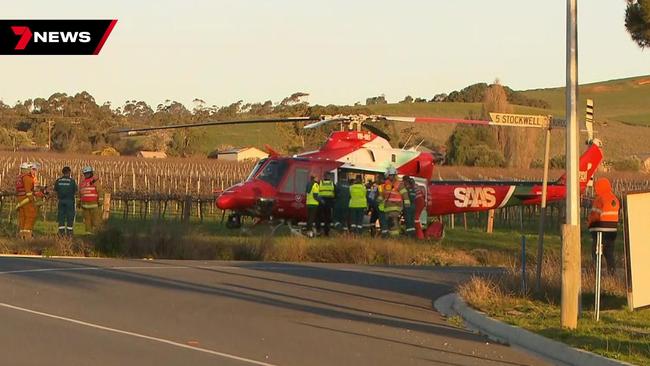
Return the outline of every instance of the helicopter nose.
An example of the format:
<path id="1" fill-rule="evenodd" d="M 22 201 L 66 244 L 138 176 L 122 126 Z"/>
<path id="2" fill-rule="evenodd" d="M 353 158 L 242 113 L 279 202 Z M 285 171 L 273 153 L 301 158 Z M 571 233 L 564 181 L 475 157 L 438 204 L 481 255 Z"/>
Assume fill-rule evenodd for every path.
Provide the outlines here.
<path id="1" fill-rule="evenodd" d="M 219 209 L 224 210 L 230 210 L 234 209 L 237 205 L 236 204 L 236 200 L 234 195 L 223 195 L 222 193 L 222 195 L 218 197 L 216 201 L 216 205 Z"/>
<path id="2" fill-rule="evenodd" d="M 221 194 L 216 201 L 216 205 L 219 209 L 226 210 L 243 210 L 251 207 L 255 202 L 256 195 L 254 191 L 251 187 L 244 185 L 236 187 L 232 187 Z"/>

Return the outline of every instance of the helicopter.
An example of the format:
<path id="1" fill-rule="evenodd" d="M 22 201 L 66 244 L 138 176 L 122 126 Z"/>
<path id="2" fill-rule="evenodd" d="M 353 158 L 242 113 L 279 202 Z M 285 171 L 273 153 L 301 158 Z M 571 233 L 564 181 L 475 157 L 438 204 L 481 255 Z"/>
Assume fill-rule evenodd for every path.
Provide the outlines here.
<path id="1" fill-rule="evenodd" d="M 131 136 L 156 130 L 239 124 L 312 122 L 305 125 L 305 129 L 317 128 L 324 125 L 338 123 L 341 127 L 339 131 L 333 131 L 319 149 L 289 156 L 283 156 L 269 148 L 269 157 L 259 160 L 245 180 L 226 189 L 217 196 L 215 203 L 219 209 L 230 212 L 227 222 L 228 228 L 241 228 L 241 216 L 257 217 L 258 222 L 279 220 L 283 223 L 293 224 L 304 223 L 307 217 L 305 188 L 311 177 L 321 178 L 331 172 L 335 182 L 361 175 L 364 182 L 369 180 L 377 182 L 389 167 L 395 168 L 399 176 L 411 176 L 425 194 L 426 204 L 424 212 L 430 217 L 459 213 L 484 211 L 511 206 L 540 204 L 542 199 L 542 181 L 470 181 L 432 180 L 434 168 L 434 157 L 431 153 L 418 151 L 414 148 L 393 148 L 389 142 L 389 137 L 372 123 L 379 122 L 448 123 L 500 125 L 491 121 L 470 120 L 435 117 L 400 117 L 372 115 L 335 115 L 331 116 L 297 117 L 235 121 L 218 121 L 201 123 L 125 129 L 116 131 Z M 591 139 L 579 162 L 581 193 L 585 190 L 603 157 L 598 139 Z M 547 202 L 562 200 L 566 195 L 565 175 L 547 184 Z"/>

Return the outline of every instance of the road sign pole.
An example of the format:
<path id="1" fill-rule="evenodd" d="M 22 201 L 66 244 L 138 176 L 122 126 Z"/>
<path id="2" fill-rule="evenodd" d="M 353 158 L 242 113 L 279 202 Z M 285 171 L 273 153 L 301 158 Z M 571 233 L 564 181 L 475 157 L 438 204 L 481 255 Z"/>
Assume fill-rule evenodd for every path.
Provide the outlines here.
<path id="1" fill-rule="evenodd" d="M 566 185 L 567 189 L 566 196 L 566 222 L 562 229 L 562 280 L 561 303 L 561 325 L 566 328 L 575 329 L 577 325 L 581 276 L 580 247 L 579 183 L 578 176 L 579 167 L 578 162 L 578 142 L 579 132 L 577 120 L 577 109 L 578 75 L 577 52 L 578 48 L 577 35 L 577 0 L 567 0 L 566 59 L 566 115 L 567 119 L 566 134 Z"/>
<path id="2" fill-rule="evenodd" d="M 540 212 L 540 223 L 538 237 L 537 257 L 536 278 L 536 291 L 541 291 L 541 277 L 543 257 L 544 228 L 546 215 L 547 197 L 548 174 L 550 155 L 550 143 L 551 131 L 552 117 L 549 116 L 549 126 L 545 132 L 545 144 L 544 169 L 542 187 L 541 209 Z"/>
<path id="3" fill-rule="evenodd" d="M 599 322 L 601 285 L 602 261 L 602 250 L 603 252 L 602 240 L 603 232 L 597 232 L 597 236 L 595 252 L 596 260 L 595 297 L 595 320 Z"/>

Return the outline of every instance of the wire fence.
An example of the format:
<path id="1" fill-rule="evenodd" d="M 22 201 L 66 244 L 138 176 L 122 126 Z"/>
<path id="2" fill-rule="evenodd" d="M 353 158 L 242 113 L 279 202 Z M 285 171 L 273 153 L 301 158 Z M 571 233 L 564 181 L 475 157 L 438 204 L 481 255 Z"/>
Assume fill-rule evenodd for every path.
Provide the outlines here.
<path id="1" fill-rule="evenodd" d="M 38 175 L 39 185 L 51 185 L 60 174 L 61 168 L 66 165 L 71 167 L 77 180 L 81 179 L 81 168 L 87 164 L 93 166 L 104 192 L 109 194 L 107 205 L 109 209 L 105 215 L 114 220 L 179 220 L 205 222 L 221 222 L 226 213 L 214 206 L 215 198 L 222 190 L 245 179 L 255 162 L 233 162 L 203 159 L 141 159 L 130 157 L 109 157 L 49 154 L 26 155 L 17 153 L 4 153 L 0 158 L 0 223 L 15 220 L 15 182 L 21 161 L 34 161 L 40 164 Z M 524 180 L 539 179 L 542 173 L 539 169 L 523 170 L 443 167 L 438 170 L 438 179 L 497 180 L 507 177 Z M 494 226 L 499 228 L 518 229 L 523 226 L 532 229 L 539 222 L 540 206 L 498 208 L 494 213 Z M 607 173 L 599 175 L 609 177 L 615 192 L 619 197 L 630 191 L 650 190 L 650 180 L 645 175 L 629 173 Z M 484 212 L 444 216 L 443 220 L 447 227 L 485 228 L 489 219 L 489 213 Z M 548 204 L 546 226 L 550 230 L 558 230 L 564 218 L 564 202 L 556 202 Z M 45 200 L 39 211 L 40 219 L 54 221 L 56 217 L 56 197 Z M 582 203 L 583 208 L 589 208 L 592 192 L 589 188 Z M 582 210 L 585 216 L 589 210 Z"/>

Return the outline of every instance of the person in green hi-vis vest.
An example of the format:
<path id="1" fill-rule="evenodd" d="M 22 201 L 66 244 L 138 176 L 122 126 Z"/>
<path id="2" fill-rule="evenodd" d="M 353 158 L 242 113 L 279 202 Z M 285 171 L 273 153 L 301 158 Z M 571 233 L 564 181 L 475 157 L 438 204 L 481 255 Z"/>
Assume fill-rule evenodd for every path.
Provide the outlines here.
<path id="1" fill-rule="evenodd" d="M 307 217 L 306 234 L 310 237 L 314 237 L 316 229 L 314 227 L 314 223 L 317 229 L 320 224 L 318 217 L 318 207 L 320 203 L 319 190 L 319 185 L 317 181 L 315 176 L 312 175 L 306 187 L 306 195 Z"/>
<path id="2" fill-rule="evenodd" d="M 349 205 L 351 220 L 351 231 L 354 233 L 361 234 L 363 227 L 363 218 L 367 209 L 367 192 L 365 186 L 363 185 L 361 176 L 357 175 L 353 183 L 350 187 L 350 198 Z"/>
<path id="3" fill-rule="evenodd" d="M 318 207 L 318 220 L 322 228 L 323 233 L 325 236 L 329 236 L 330 227 L 332 219 L 332 210 L 334 206 L 335 196 L 334 174 L 331 172 L 327 172 L 324 178 L 319 183 L 318 197 L 322 198 Z"/>

